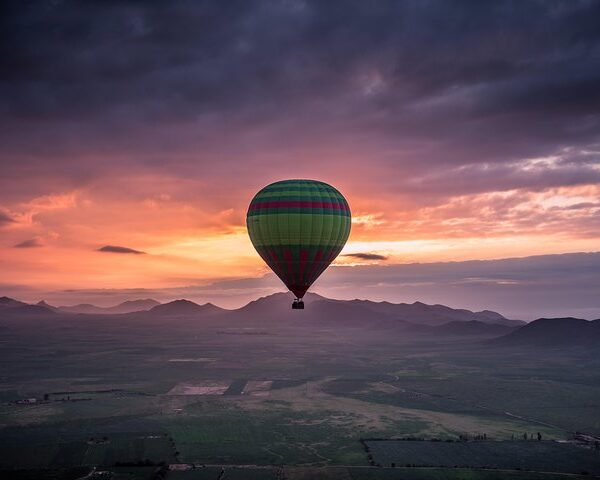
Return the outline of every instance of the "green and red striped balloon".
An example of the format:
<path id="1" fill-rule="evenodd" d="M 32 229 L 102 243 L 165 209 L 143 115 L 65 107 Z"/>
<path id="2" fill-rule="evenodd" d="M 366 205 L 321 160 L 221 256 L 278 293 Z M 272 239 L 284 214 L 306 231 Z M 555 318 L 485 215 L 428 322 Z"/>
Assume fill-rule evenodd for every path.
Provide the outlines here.
<path id="1" fill-rule="evenodd" d="M 301 299 L 308 289 L 338 255 L 347 241 L 351 226 L 351 213 L 347 201 L 339 191 L 324 182 L 310 180 L 286 180 L 273 183 L 260 190 L 251 201 L 247 215 L 247 226 L 250 238 L 259 255 L 297 298 Z"/>

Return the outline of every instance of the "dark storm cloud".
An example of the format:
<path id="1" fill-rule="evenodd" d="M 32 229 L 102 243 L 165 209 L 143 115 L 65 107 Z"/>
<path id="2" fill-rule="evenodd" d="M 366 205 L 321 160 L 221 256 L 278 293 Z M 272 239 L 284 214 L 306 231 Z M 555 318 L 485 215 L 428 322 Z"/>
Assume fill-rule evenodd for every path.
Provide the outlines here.
<path id="1" fill-rule="evenodd" d="M 334 175 L 342 167 L 351 173 L 349 185 L 379 184 L 382 193 L 401 191 L 427 200 L 460 193 L 584 184 L 599 181 L 600 81 L 600 1 L 535 2 L 387 1 L 271 1 L 137 2 L 15 2 L 5 5 L 0 27 L 0 119 L 3 124 L 1 160 L 7 178 L 24 178 L 29 190 L 47 191 L 46 177 L 64 188 L 85 184 L 92 178 L 123 172 L 134 175 L 150 170 L 166 171 L 175 176 L 198 174 L 218 179 L 232 172 L 279 171 L 299 150 L 306 171 Z M 520 171 L 518 162 L 529 157 L 559 155 L 556 167 Z M 4 195 L 16 198 L 24 191 L 7 184 Z M 339 154 L 328 163 L 321 160 L 332 151 Z"/>
<path id="2" fill-rule="evenodd" d="M 41 247 L 43 246 L 42 242 L 38 239 L 36 238 L 32 238 L 34 239 L 29 239 L 21 242 L 15 245 L 14 244 L 14 248 L 34 248 Z"/>
<path id="3" fill-rule="evenodd" d="M 128 124 L 195 120 L 197 116 L 212 113 L 227 115 L 247 111 L 265 121 L 274 120 L 284 101 L 287 110 L 306 102 L 339 102 L 331 115 L 356 113 L 364 126 L 378 127 L 381 119 L 391 128 L 410 122 L 417 131 L 437 113 L 460 114 L 460 123 L 503 114 L 513 117 L 501 120 L 506 129 L 514 125 L 514 115 L 560 114 L 565 120 L 574 114 L 597 114 L 600 94 L 595 87 L 600 79 L 597 19 L 600 14 L 600 3 L 587 1 L 543 2 L 400 2 L 290 1 L 241 2 L 112 2 L 18 2 L 6 8 L 2 28 L 3 113 L 18 119 L 75 121 L 92 117 L 103 123 L 110 118 Z M 568 131 L 560 121 L 553 126 L 557 137 L 585 136 L 585 132 Z M 432 128 L 444 124 L 447 117 L 434 120 Z M 552 126 L 531 124 L 531 131 Z"/>
<path id="4" fill-rule="evenodd" d="M 110 253 L 127 254 L 145 254 L 145 252 L 126 247 L 109 245 L 107 245 L 98 249 L 97 251 L 102 252 Z"/>
<path id="5" fill-rule="evenodd" d="M 353 253 L 349 254 L 342 255 L 345 257 L 350 257 L 365 260 L 387 260 L 388 257 L 384 255 L 372 253 Z"/>

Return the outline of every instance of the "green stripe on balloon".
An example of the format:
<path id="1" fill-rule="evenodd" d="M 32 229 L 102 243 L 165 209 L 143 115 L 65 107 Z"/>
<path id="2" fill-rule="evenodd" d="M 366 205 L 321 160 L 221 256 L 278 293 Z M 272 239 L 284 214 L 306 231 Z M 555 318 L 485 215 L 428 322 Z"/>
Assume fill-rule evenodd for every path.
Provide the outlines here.
<path id="1" fill-rule="evenodd" d="M 251 216 L 247 218 L 247 224 L 250 236 L 254 245 L 299 245 L 303 246 L 316 245 L 328 245 L 343 246 L 349 234 L 351 221 L 350 216 L 332 215 L 318 215 L 290 213 L 288 214 L 278 214 Z"/>

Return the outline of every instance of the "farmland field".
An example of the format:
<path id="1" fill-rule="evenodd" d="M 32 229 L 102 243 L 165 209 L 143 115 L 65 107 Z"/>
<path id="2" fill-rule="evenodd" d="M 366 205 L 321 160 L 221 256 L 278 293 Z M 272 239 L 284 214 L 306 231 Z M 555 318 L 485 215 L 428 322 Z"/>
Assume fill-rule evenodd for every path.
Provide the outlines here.
<path id="1" fill-rule="evenodd" d="M 17 476 L 16 469 L 37 469 L 68 475 L 72 468 L 97 466 L 108 469 L 118 478 L 151 478 L 162 465 L 186 464 L 199 466 L 193 470 L 168 472 L 167 478 L 217 478 L 224 467 L 226 478 L 271 478 L 282 464 L 288 478 L 340 478 L 346 480 L 400 478 L 467 478 L 465 471 L 454 466 L 471 466 L 468 478 L 496 479 L 500 476 L 480 468 L 507 468 L 504 478 L 524 478 L 516 468 L 537 470 L 541 478 L 555 478 L 551 472 L 600 473 L 593 452 L 571 442 L 575 431 L 600 435 L 600 358 L 595 352 L 572 350 L 548 352 L 523 349 L 492 349 L 482 339 L 410 339 L 390 332 L 287 323 L 259 326 L 270 334 L 223 334 L 223 324 L 184 318 L 166 321 L 151 318 L 117 319 L 91 317 L 83 320 L 70 318 L 12 324 L 1 331 L 0 394 L 0 469 Z M 454 442 L 402 441 L 368 443 L 375 463 L 388 468 L 372 467 L 361 440 L 409 438 L 450 440 Z M 405 464 L 452 467 L 440 470 L 406 469 Z M 539 432 L 543 441 L 521 441 Z M 245 470 L 235 470 L 244 465 L 268 467 Z M 14 403 L 25 398 L 37 399 L 31 404 Z M 485 435 L 489 443 L 473 441 Z"/>
<path id="2" fill-rule="evenodd" d="M 569 444 L 563 444 L 552 441 L 484 441 L 450 442 L 384 440 L 365 442 L 376 463 L 387 466 L 396 465 L 400 466 L 463 467 L 519 470 L 530 471 L 552 471 L 568 473 L 578 473 L 585 472 L 589 474 L 600 475 L 600 451 L 585 449 Z"/>

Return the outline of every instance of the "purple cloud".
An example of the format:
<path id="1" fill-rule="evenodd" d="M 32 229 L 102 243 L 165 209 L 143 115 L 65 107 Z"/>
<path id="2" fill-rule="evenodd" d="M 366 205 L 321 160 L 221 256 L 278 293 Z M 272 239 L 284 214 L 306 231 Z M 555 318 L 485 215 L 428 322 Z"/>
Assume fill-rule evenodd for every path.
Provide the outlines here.
<path id="1" fill-rule="evenodd" d="M 15 245 L 14 244 L 14 248 L 33 248 L 42 247 L 43 243 L 38 239 L 36 238 L 32 238 L 34 239 L 29 239 L 21 242 Z"/>
<path id="2" fill-rule="evenodd" d="M 0 119 L 5 127 L 0 137 L 4 196 L 18 197 L 24 194 L 17 177 L 41 194 L 57 185 L 76 186 L 119 173 L 165 172 L 184 178 L 196 174 L 216 181 L 233 172 L 264 176 L 263 171 L 287 174 L 286 163 L 302 157 L 304 171 L 334 176 L 341 166 L 351 171 L 350 186 L 376 184 L 384 192 L 408 191 L 407 178 L 422 179 L 410 194 L 426 197 L 447 192 L 571 184 L 597 179 L 598 169 L 579 169 L 586 161 L 592 168 L 599 160 L 581 159 L 576 152 L 598 144 L 600 93 L 599 35 L 595 20 L 600 14 L 600 3 L 583 1 L 498 3 L 491 7 L 434 1 L 421 6 L 413 2 L 381 1 L 376 8 L 360 2 L 307 2 L 171 2 L 167 5 L 139 4 L 133 9 L 123 4 L 52 4 L 40 15 L 37 3 L 19 2 L 7 9 L 1 24 L 3 51 Z M 560 170 L 543 169 L 522 176 L 510 174 L 513 161 L 559 153 L 566 146 L 571 147 Z M 242 154 L 252 168 L 239 165 Z"/>
<path id="3" fill-rule="evenodd" d="M 120 246 L 107 245 L 98 249 L 97 251 L 102 252 L 110 253 L 127 254 L 145 254 L 145 252 L 126 247 Z"/>
<path id="4" fill-rule="evenodd" d="M 15 220 L 7 214 L 0 211 L 0 227 L 13 223 L 15 223 Z"/>
<path id="5" fill-rule="evenodd" d="M 372 253 L 352 253 L 343 255 L 342 256 L 346 257 L 350 257 L 363 260 L 387 260 L 388 257 L 384 255 Z"/>

